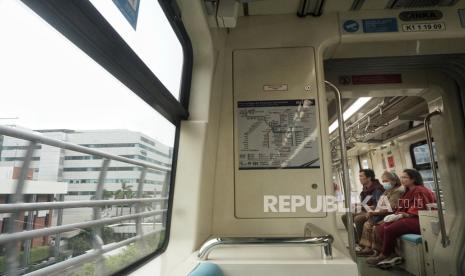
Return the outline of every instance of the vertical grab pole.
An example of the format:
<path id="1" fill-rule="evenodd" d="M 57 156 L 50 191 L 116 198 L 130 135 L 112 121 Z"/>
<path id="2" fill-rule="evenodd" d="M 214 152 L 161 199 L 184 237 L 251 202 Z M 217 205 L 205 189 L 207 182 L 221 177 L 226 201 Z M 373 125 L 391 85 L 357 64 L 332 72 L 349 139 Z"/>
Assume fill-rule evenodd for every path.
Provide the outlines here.
<path id="1" fill-rule="evenodd" d="M 329 86 L 334 91 L 337 105 L 337 111 L 339 136 L 341 155 L 342 174 L 343 174 L 342 182 L 344 187 L 344 191 L 346 212 L 348 229 L 348 235 L 349 249 L 351 257 L 355 262 L 355 241 L 354 234 L 353 219 L 351 205 L 351 189 L 349 180 L 347 152 L 345 141 L 345 132 L 343 115 L 342 104 L 342 98 L 341 93 L 337 87 L 329 81 L 325 81 L 325 84 Z"/>
<path id="2" fill-rule="evenodd" d="M 96 189 L 95 200 L 103 200 L 104 187 L 107 171 L 110 163 L 110 159 L 104 159 L 102 165 L 99 176 L 98 183 Z M 93 242 L 93 246 L 94 250 L 102 252 L 102 246 L 104 245 L 102 228 L 98 226 L 93 228 L 92 232 Z M 96 261 L 96 275 L 105 275 L 106 270 L 105 267 L 104 258 L 101 254 Z M 93 220 L 100 220 L 102 215 L 101 207 L 93 207 Z"/>
<path id="3" fill-rule="evenodd" d="M 447 236 L 444 216 L 442 204 L 439 191 L 440 191 L 438 179 L 437 175 L 436 162 L 434 156 L 432 141 L 431 134 L 430 121 L 433 116 L 442 114 L 441 110 L 437 109 L 427 115 L 424 120 L 424 125 L 426 134 L 426 138 L 429 150 L 430 163 L 433 176 L 433 180 L 434 182 L 438 213 L 438 217 L 440 225 L 441 235 L 441 241 L 443 248 L 447 247 L 450 243 L 449 237 Z"/>
<path id="4" fill-rule="evenodd" d="M 16 203 L 23 202 L 23 192 L 24 188 L 28 175 L 28 170 L 31 164 L 34 151 L 37 142 L 31 141 L 28 146 L 26 152 L 22 166 L 19 178 L 17 182 L 15 192 L 12 196 L 10 203 Z M 6 244 L 6 269 L 7 275 L 18 275 L 18 259 L 17 261 L 18 250 L 17 241 L 13 241 Z M 16 224 L 19 218 L 20 212 L 13 212 L 7 224 L 7 229 L 8 233 L 18 232 L 17 226 Z"/>

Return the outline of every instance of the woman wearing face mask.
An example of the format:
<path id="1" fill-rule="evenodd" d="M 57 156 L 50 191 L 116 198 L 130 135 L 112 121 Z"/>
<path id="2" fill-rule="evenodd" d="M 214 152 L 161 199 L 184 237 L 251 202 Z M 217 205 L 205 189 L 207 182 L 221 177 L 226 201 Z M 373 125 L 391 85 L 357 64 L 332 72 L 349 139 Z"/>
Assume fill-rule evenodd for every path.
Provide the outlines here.
<path id="1" fill-rule="evenodd" d="M 384 268 L 390 267 L 402 261 L 400 257 L 395 256 L 394 251 L 395 242 L 397 238 L 404 234 L 420 234 L 420 228 L 418 215 L 418 211 L 427 209 L 427 204 L 435 202 L 435 197 L 433 193 L 423 185 L 423 179 L 418 171 L 411 169 L 405 169 L 401 176 L 402 185 L 404 186 L 406 191 L 400 200 L 395 213 L 385 217 L 383 224 L 376 228 L 376 239 L 380 241 L 382 245 L 382 249 L 379 255 L 375 257 L 368 258 L 366 263 Z"/>
<path id="2" fill-rule="evenodd" d="M 363 226 L 363 230 L 361 239 L 359 245 L 363 247 L 362 251 L 357 252 L 357 255 L 362 256 L 367 256 L 375 254 L 374 234 L 375 234 L 374 230 L 377 224 L 382 223 L 383 219 L 386 215 L 391 214 L 396 209 L 399 200 L 404 193 L 405 189 L 401 184 L 399 177 L 392 173 L 385 171 L 381 177 L 383 188 L 384 186 L 385 191 L 378 202 L 378 203 L 374 211 L 368 212 L 368 219 Z"/>

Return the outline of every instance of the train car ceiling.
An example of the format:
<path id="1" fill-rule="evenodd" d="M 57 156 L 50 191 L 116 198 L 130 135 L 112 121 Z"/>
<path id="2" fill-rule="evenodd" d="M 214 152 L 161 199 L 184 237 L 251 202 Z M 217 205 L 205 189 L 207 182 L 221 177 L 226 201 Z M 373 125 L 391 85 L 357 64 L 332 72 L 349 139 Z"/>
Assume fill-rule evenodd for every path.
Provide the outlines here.
<path id="1" fill-rule="evenodd" d="M 420 126 L 424 118 L 429 112 L 427 104 L 425 100 L 419 97 L 413 96 L 398 96 L 394 97 L 386 97 L 372 98 L 369 103 L 357 112 L 359 115 L 353 117 L 346 121 L 347 144 L 349 148 L 356 143 L 382 143 L 402 134 L 409 130 L 416 128 Z M 338 144 L 338 137 L 335 131 L 331 136 L 331 147 L 336 148 Z M 329 116 L 335 116 L 330 114 Z"/>
<path id="2" fill-rule="evenodd" d="M 427 8 L 434 9 L 432 8 L 449 7 L 454 6 L 459 0 L 424 0 L 420 1 L 414 0 L 355 0 L 351 1 L 329 0 L 288 0 L 284 1 L 280 0 L 204 0 L 205 9 L 209 15 L 216 16 L 216 22 L 211 24 L 217 24 L 218 27 L 231 28 L 235 27 L 237 22 L 237 18 L 241 16 L 266 15 L 287 14 L 295 14 L 300 17 L 311 16 L 320 16 L 324 13 L 353 11 L 374 10 L 390 10 Z M 442 14 L 438 10 L 429 10 L 416 15 L 416 18 L 431 16 L 433 13 Z"/>

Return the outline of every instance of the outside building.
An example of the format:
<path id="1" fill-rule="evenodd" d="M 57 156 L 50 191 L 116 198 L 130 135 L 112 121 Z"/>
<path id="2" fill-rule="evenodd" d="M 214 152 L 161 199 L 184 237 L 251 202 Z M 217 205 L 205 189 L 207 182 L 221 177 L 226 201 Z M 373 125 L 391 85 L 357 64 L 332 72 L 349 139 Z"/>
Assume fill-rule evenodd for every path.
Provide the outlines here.
<path id="1" fill-rule="evenodd" d="M 48 181 L 59 182 L 67 189 L 67 193 L 64 197 L 64 201 L 77 200 L 89 200 L 94 196 L 103 160 L 102 158 L 46 145 L 38 144 L 35 150 L 31 166 L 32 172 L 32 181 Z M 59 129 L 51 130 L 35 130 L 44 136 L 80 145 L 113 154 L 158 165 L 167 170 L 171 170 L 172 148 L 164 145 L 141 133 L 127 130 L 90 130 L 82 131 Z M 139 166 L 111 160 L 106 177 L 104 198 L 127 198 L 133 196 L 137 188 L 141 174 Z M 1 146 L 0 155 L 0 167 L 21 167 L 28 143 L 27 141 L 5 136 L 0 139 Z M 160 195 L 167 176 L 164 170 L 149 170 L 146 175 L 143 190 L 146 195 Z M 92 219 L 92 210 L 88 208 L 77 209 L 65 209 L 63 217 L 63 224 L 67 224 Z M 125 214 L 131 212 L 131 208 L 110 208 L 104 215 L 111 216 L 116 212 Z"/>
<path id="2" fill-rule="evenodd" d="M 54 200 L 54 195 L 67 194 L 67 187 L 66 183 L 54 181 L 36 181 L 32 180 L 33 170 L 31 169 L 28 174 L 23 191 L 24 197 L 23 202 L 49 202 Z M 30 212 L 20 212 L 15 223 L 16 230 L 37 229 L 48 227 L 51 225 L 53 210 L 33 211 L 30 217 Z M 12 195 L 15 193 L 16 183 L 19 177 L 21 168 L 19 167 L 0 167 L 0 204 L 10 203 Z M 0 214 L 0 225 L 1 233 L 5 233 L 8 232 L 8 224 L 11 218 L 11 214 Z M 49 237 L 40 237 L 32 240 L 31 246 L 34 247 L 41 246 L 45 246 L 49 244 Z M 24 242 L 19 249 L 23 250 Z"/>

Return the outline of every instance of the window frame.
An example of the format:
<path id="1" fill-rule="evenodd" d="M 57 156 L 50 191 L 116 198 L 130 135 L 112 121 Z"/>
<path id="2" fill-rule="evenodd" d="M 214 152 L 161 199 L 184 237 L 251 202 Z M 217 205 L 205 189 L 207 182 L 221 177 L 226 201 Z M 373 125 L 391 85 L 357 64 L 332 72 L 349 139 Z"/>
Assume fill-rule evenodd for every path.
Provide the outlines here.
<path id="1" fill-rule="evenodd" d="M 182 120 L 187 120 L 189 116 L 188 110 L 193 62 L 193 51 L 191 41 L 183 24 L 179 7 L 174 0 L 158 0 L 158 1 L 182 46 L 184 58 L 179 95 L 178 101 L 108 22 L 88 0 L 70 0 L 66 1 L 60 0 L 20 0 L 27 6 L 78 47 L 100 65 L 169 121 L 176 127 L 169 185 L 169 193 L 164 240 L 158 249 L 117 272 L 115 274 L 128 274 L 135 271 L 163 253 L 169 244 L 174 189 L 180 136 L 180 125 Z"/>
<path id="2" fill-rule="evenodd" d="M 181 120 L 185 120 L 189 117 L 188 107 L 193 55 L 192 45 L 182 22 L 180 13 L 175 1 L 167 0 L 158 0 L 158 1 L 180 42 L 183 49 L 184 60 L 178 101 L 139 57 L 110 24 L 88 0 L 71 0 L 67 1 L 53 0 L 21 0 L 25 4 L 94 60 L 172 123 L 176 126 Z"/>

